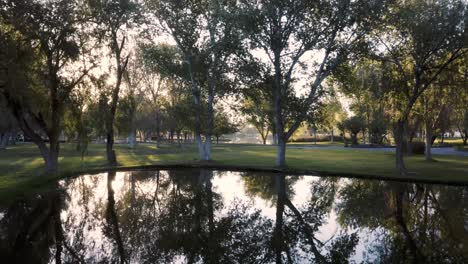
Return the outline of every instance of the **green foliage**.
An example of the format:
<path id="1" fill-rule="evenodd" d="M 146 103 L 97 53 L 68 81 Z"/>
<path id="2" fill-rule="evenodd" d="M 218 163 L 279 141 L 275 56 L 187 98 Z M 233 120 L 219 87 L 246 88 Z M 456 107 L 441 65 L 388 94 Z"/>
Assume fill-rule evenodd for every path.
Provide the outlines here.
<path id="1" fill-rule="evenodd" d="M 362 130 L 365 125 L 364 121 L 361 117 L 357 116 L 353 116 L 342 121 L 340 125 L 341 128 L 345 131 L 349 131 L 351 135 L 353 145 L 357 145 L 358 143 L 357 138 L 357 134 L 362 131 Z"/>
<path id="2" fill-rule="evenodd" d="M 326 131 L 331 131 L 337 128 L 339 123 L 343 121 L 347 117 L 347 113 L 343 107 L 340 101 L 337 97 L 332 95 L 324 102 L 322 106 L 319 110 L 319 115 L 320 117 L 318 121 L 317 128 L 323 129 Z"/>
<path id="3" fill-rule="evenodd" d="M 220 109 L 217 110 L 215 116 L 213 134 L 217 139 L 223 135 L 231 134 L 235 133 L 239 131 L 239 125 L 231 122 L 230 118 L 226 112 Z"/>
<path id="4" fill-rule="evenodd" d="M 384 139 L 385 141 L 389 128 L 390 124 L 388 116 L 384 114 L 385 113 L 378 111 L 380 112 L 374 112 L 372 116 L 372 120 L 369 125 L 368 129 L 370 138 L 369 139 L 371 143 L 380 145 L 385 144 Z"/>
<path id="5" fill-rule="evenodd" d="M 274 72 L 271 88 L 272 102 L 274 106 L 277 129 L 282 141 L 286 141 L 305 120 L 316 126 L 319 122 L 314 121 L 317 117 L 316 111 L 320 106 L 323 89 L 322 82 L 336 70 L 352 53 L 356 54 L 360 53 L 364 46 L 364 37 L 374 25 L 381 13 L 384 4 L 380 1 L 357 1 L 349 2 L 337 1 L 333 2 L 327 1 L 266 1 L 244 1 L 240 6 L 240 22 L 245 33 L 248 37 L 247 43 L 250 49 L 260 49 L 268 55 L 268 60 L 260 68 L 267 72 Z M 294 87 L 296 80 L 293 74 L 299 66 L 312 77 L 312 81 L 306 88 L 304 93 L 297 94 Z M 310 51 L 320 51 L 325 51 L 323 60 L 311 65 L 300 62 L 303 55 Z M 349 31 L 354 31 L 351 37 Z"/>
<path id="6" fill-rule="evenodd" d="M 95 30 L 95 34 L 101 38 L 103 37 L 111 39 L 117 37 L 116 34 L 124 27 L 130 27 L 135 23 L 140 22 L 141 18 L 140 9 L 138 2 L 131 0 L 87 0 L 87 5 L 88 17 L 98 26 Z M 121 43 L 112 43 L 111 47 L 113 51 L 120 48 Z"/>
<path id="7" fill-rule="evenodd" d="M 265 145 L 269 133 L 276 134 L 274 123 L 274 115 L 272 103 L 271 86 L 273 82 L 266 80 L 262 81 L 257 79 L 250 87 L 242 90 L 243 99 L 241 104 L 238 109 L 246 118 L 247 123 L 253 125 L 260 135 Z"/>
<path id="8" fill-rule="evenodd" d="M 180 51 L 176 46 L 165 44 L 151 45 L 147 44 L 140 44 L 141 56 L 143 63 L 146 68 L 147 72 L 153 72 L 159 74 L 163 78 L 173 78 L 182 77 L 188 79 L 186 71 L 184 68 L 182 55 Z"/>
<path id="9" fill-rule="evenodd" d="M 137 109 L 136 101 L 135 97 L 130 94 L 128 94 L 118 100 L 119 101 L 116 116 L 115 125 L 120 135 L 127 135 L 131 132 L 134 127 L 135 113 Z"/>

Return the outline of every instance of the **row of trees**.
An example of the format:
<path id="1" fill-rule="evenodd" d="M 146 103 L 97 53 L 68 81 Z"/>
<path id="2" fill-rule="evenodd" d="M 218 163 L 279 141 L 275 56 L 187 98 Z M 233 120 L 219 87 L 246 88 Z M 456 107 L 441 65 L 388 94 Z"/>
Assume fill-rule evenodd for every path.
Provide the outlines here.
<path id="1" fill-rule="evenodd" d="M 465 30 L 467 21 L 466 4 L 460 1 L 397 1 L 392 3 L 382 2 L 379 9 L 369 7 L 362 17 L 378 23 L 364 23 L 362 31 L 350 32 L 345 30 L 359 29 L 358 23 L 346 29 L 346 17 L 340 17 L 340 25 L 346 33 L 343 39 L 352 40 L 341 53 L 336 53 L 334 59 L 317 69 L 330 69 L 323 79 L 329 75 L 328 90 L 311 100 L 314 95 L 322 88 L 322 79 L 318 78 L 312 85 L 312 93 L 301 99 L 307 99 L 306 108 L 301 107 L 300 102 L 296 102 L 285 93 L 280 97 L 289 103 L 283 109 L 293 121 L 283 126 L 289 129 L 285 134 L 281 133 L 286 141 L 301 122 L 306 121 L 316 129 L 321 126 L 331 132 L 334 128 L 350 131 L 353 142 L 357 144 L 357 134 L 364 130 L 364 139 L 368 134 L 370 142 L 382 144 L 390 127 L 397 147 L 396 156 L 396 166 L 402 175 L 407 173 L 403 158 L 404 148 L 414 136 L 417 129 L 423 125 L 426 137 L 426 158 L 431 159 L 430 149 L 436 130 L 447 131 L 448 122 L 458 131 L 466 143 L 466 94 L 467 88 L 466 75 L 467 34 Z M 266 93 L 267 99 L 263 102 L 274 102 L 269 104 L 261 104 L 247 100 L 244 106 L 244 112 L 250 115 L 250 121 L 264 137 L 266 128 L 283 130 L 275 126 L 288 118 L 275 119 L 275 95 Z M 340 104 L 332 103 L 326 93 L 330 94 L 331 87 L 336 87 L 340 94 L 352 99 L 351 109 L 356 115 L 343 121 L 343 115 L 335 116 L 340 113 Z M 337 42 L 330 46 L 331 51 L 338 52 L 343 43 Z M 326 46 L 321 46 L 320 51 L 328 55 Z M 333 33 L 333 41 L 340 36 L 338 31 Z M 320 77 L 321 71 L 315 71 L 313 76 Z M 292 50 L 291 54 L 301 54 L 301 49 L 296 53 Z M 259 100 L 263 97 L 258 95 L 252 96 Z M 278 146 L 283 144 L 278 137 Z M 293 115 L 294 111 L 298 111 L 300 115 Z M 376 15 L 370 18 L 366 17 L 371 14 Z M 314 84 L 320 85 L 314 90 Z M 270 112 L 269 118 L 264 117 Z M 278 150 L 280 156 L 283 150 Z M 298 44 L 295 38 L 294 44 Z"/>
<path id="2" fill-rule="evenodd" d="M 466 146 L 467 139 L 466 134 L 468 127 L 467 91 L 467 73 L 466 62 L 467 58 L 466 54 L 446 68 L 439 76 L 416 101 L 410 114 L 405 128 L 407 137 L 405 145 L 410 145 L 418 135 L 425 138 L 421 140 L 426 142 L 426 159 L 431 161 L 431 146 L 439 135 L 443 143 L 445 134 L 451 134 L 458 133 Z M 399 101 L 393 95 L 386 82 L 389 78 L 384 74 L 389 72 L 388 63 L 375 60 L 365 60 L 354 66 L 350 77 L 346 78 L 346 82 L 340 82 L 340 90 L 352 99 L 351 110 L 357 115 L 344 121 L 341 129 L 350 131 L 354 135 L 362 131 L 364 143 L 367 135 L 369 143 L 382 144 L 388 132 L 395 123 L 395 119 L 398 115 L 397 105 Z M 352 143 L 356 143 L 355 137 Z"/>
<path id="3" fill-rule="evenodd" d="M 388 1 L 384 0 L 368 1 L 244 0 L 240 1 L 106 0 L 72 1 L 0 0 L 1 71 L 0 92 L 18 127 L 37 144 L 44 158 L 48 172 L 56 172 L 59 152 L 59 136 L 69 118 L 74 116 L 74 126 L 80 139 L 86 140 L 92 118 L 105 135 L 108 163 L 114 166 L 117 162 L 113 148 L 116 128 L 130 133 L 134 142 L 137 130 L 144 133 L 143 125 L 160 137 L 163 122 L 171 135 L 192 132 L 197 143 L 201 160 L 210 160 L 212 139 L 222 133 L 235 131 L 232 125 L 216 125 L 228 119 L 226 113 L 219 111 L 222 101 L 232 95 L 240 95 L 243 105 L 237 108 L 245 113 L 265 139 L 271 130 L 277 146 L 276 166 L 286 166 L 286 143 L 305 121 L 318 126 L 324 112 L 338 110 L 329 99 L 326 81 L 338 83 L 352 94 L 369 94 L 361 99 L 367 103 L 374 99 L 370 85 L 357 85 L 356 75 L 362 76 L 377 67 L 382 76 L 371 76 L 367 79 L 383 89 L 381 97 L 391 105 L 395 139 L 397 144 L 396 167 L 406 174 L 402 153 L 410 118 L 418 101 L 429 94 L 430 88 L 439 92 L 444 74 L 466 54 L 466 4 L 462 1 Z M 382 109 L 372 109 L 373 120 L 381 120 L 387 113 Z M 93 113 L 86 119 L 84 112 Z M 325 121 L 330 128 L 336 125 Z"/>

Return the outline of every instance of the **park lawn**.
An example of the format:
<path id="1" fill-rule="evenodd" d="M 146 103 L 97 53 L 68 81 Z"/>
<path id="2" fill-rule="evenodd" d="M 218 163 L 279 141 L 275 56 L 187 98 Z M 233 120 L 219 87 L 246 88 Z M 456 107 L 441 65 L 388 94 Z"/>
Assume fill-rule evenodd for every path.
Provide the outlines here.
<path id="1" fill-rule="evenodd" d="M 339 149 L 295 149 L 291 148 L 287 150 L 287 168 L 285 172 L 294 173 L 315 174 L 337 176 L 356 176 L 419 180 L 468 184 L 468 158 L 456 156 L 434 156 L 435 162 L 426 162 L 423 156 L 414 156 L 406 158 L 407 166 L 415 175 L 402 177 L 397 174 L 394 168 L 394 155 L 389 153 L 347 148 Z M 88 155 L 82 160 L 80 155 L 74 148 L 74 144 L 62 144 L 59 171 L 58 175 L 41 175 L 43 168 L 43 163 L 35 144 L 19 144 L 0 151 L 0 200 L 10 199 L 22 194 L 26 194 L 48 185 L 45 183 L 69 176 L 73 176 L 83 173 L 93 173 L 107 168 L 105 156 L 105 144 L 90 144 Z M 274 165 L 276 150 L 275 146 L 269 146 L 246 144 L 227 144 L 213 145 L 213 161 L 201 163 L 197 161 L 198 152 L 195 145 L 179 146 L 163 146 L 158 148 L 153 144 L 139 144 L 136 149 L 131 149 L 125 145 L 115 145 L 120 168 L 159 165 L 170 166 L 174 165 L 209 166 L 216 168 L 237 169 L 259 169 L 272 170 L 276 169 Z"/>
<path id="2" fill-rule="evenodd" d="M 333 142 L 325 141 L 323 142 L 289 142 L 288 145 L 308 146 L 326 147 L 329 146 L 344 146 L 344 143 L 342 142 L 337 141 Z"/>
<path id="3" fill-rule="evenodd" d="M 460 138 L 445 138 L 444 140 L 444 144 L 448 144 L 456 146 L 463 146 L 463 140 Z M 441 145 L 441 139 L 439 138 L 438 137 L 434 143 L 435 146 L 437 146 Z"/>

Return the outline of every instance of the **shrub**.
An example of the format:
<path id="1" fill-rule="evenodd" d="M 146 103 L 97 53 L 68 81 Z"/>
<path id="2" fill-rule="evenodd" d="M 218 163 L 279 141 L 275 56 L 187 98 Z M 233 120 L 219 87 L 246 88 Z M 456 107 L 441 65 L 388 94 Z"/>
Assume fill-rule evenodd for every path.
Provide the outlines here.
<path id="1" fill-rule="evenodd" d="M 312 136 L 300 137 L 290 139 L 290 142 L 329 142 L 331 138 L 330 136 L 326 135 L 321 135 L 316 137 L 318 138 L 316 140 L 315 137 Z M 343 142 L 343 140 L 342 136 L 336 135 L 334 137 L 334 141 L 337 142 Z"/>
<path id="2" fill-rule="evenodd" d="M 357 116 L 354 116 L 347 119 L 346 119 L 339 124 L 340 130 L 346 130 L 350 132 L 351 136 L 352 145 L 357 145 L 358 143 L 357 138 L 357 134 L 361 131 L 365 124 L 362 118 Z"/>
<path id="3" fill-rule="evenodd" d="M 424 155 L 424 151 L 426 150 L 426 146 L 424 143 L 424 142 L 419 141 L 415 141 L 410 143 L 411 152 L 409 153 L 416 155 Z M 403 147 L 403 151 L 404 153 L 408 153 L 407 144 L 404 144 Z"/>

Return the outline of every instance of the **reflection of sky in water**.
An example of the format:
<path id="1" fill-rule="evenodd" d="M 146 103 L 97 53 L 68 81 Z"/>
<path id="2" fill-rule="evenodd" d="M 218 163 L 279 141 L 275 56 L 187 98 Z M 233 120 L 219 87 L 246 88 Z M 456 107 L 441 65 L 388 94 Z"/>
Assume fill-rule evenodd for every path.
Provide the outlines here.
<path id="1" fill-rule="evenodd" d="M 113 241 L 104 235 L 101 223 L 104 219 L 104 209 L 107 202 L 107 173 L 94 175 L 86 175 L 70 180 L 64 180 L 59 183 L 65 188 L 69 199 L 65 208 L 61 213 L 61 217 L 64 222 L 70 223 L 68 234 L 70 238 L 76 237 L 72 232 L 83 231 L 81 237 L 87 246 L 86 257 L 112 254 Z M 256 208 L 261 210 L 262 214 L 274 221 L 276 212 L 275 203 L 260 198 L 247 195 L 241 174 L 236 172 L 225 172 L 221 174 L 215 173 L 212 182 L 213 192 L 220 194 L 225 208 L 215 212 L 215 217 L 219 218 L 225 214 L 230 205 L 238 201 L 251 205 L 251 212 Z M 320 177 L 307 176 L 299 178 L 293 185 L 294 194 L 291 198 L 292 203 L 298 208 L 305 204 L 311 197 L 310 188 L 314 181 L 318 181 Z M 327 220 L 319 229 L 315 237 L 322 241 L 327 241 L 334 237 L 340 231 L 340 227 L 336 220 L 336 214 L 333 209 L 327 216 Z M 131 173 L 118 172 L 112 183 L 116 203 L 122 200 L 124 195 L 129 191 Z M 356 252 L 352 259 L 361 262 L 365 246 L 362 242 L 371 240 L 372 235 L 366 231 L 360 232 L 360 242 L 356 248 Z M 137 181 L 138 192 L 152 194 L 156 191 L 155 177 L 141 181 Z M 174 263 L 184 263 L 184 256 L 179 256 L 174 259 Z M 166 171 L 161 171 L 160 178 L 169 177 Z M 73 220 L 77 223 L 85 223 L 85 226 L 73 226 Z M 87 217 L 87 221 L 79 220 Z M 87 193 L 84 191 L 92 191 Z"/>
<path id="2" fill-rule="evenodd" d="M 430 255 L 432 261 L 463 263 L 468 253 L 465 246 L 468 242 L 467 223 L 468 193 L 465 187 L 452 187 L 448 186 L 305 176 L 283 176 L 265 173 L 211 172 L 207 170 L 176 170 L 172 171 L 142 171 L 94 174 L 59 181 L 60 191 L 42 194 L 31 202 L 20 202 L 0 211 L 0 257 L 6 241 L 14 241 L 18 238 L 13 231 L 18 230 L 18 234 L 34 226 L 44 226 L 43 231 L 34 232 L 43 236 L 32 237 L 25 245 L 40 245 L 35 250 L 43 248 L 49 263 L 53 262 L 56 246 L 54 235 L 62 228 L 64 247 L 62 255 L 65 262 L 75 259 L 66 253 L 75 251 L 87 262 L 119 262 L 120 248 L 124 248 L 131 263 L 138 263 L 150 259 L 165 259 L 164 263 L 190 263 L 190 254 L 202 257 L 210 256 L 211 241 L 215 241 L 216 252 L 226 253 L 237 258 L 250 250 L 257 261 L 257 254 L 267 256 L 268 262 L 274 262 L 274 254 L 280 253 L 285 259 L 287 250 L 291 250 L 295 261 L 300 263 L 313 252 L 306 227 L 318 229 L 312 231 L 313 242 L 326 244 L 318 248 L 321 255 L 331 254 L 332 244 L 352 234 L 357 234 L 359 241 L 352 251 L 349 261 L 355 263 L 368 262 L 397 262 L 418 257 L 408 246 L 412 243 L 418 246 L 424 254 Z M 285 235 L 277 241 L 277 209 L 284 205 L 282 229 Z M 35 217 L 43 218 L 45 222 L 35 223 Z M 159 251 L 163 254 L 154 258 L 152 254 Z M 60 220 L 59 230 L 53 222 Z M 32 252 L 31 248 L 25 247 L 25 253 Z M 42 211 L 49 215 L 34 215 Z M 306 225 L 301 224 L 301 218 L 305 219 Z M 283 201 L 277 197 L 285 194 Z M 344 220 L 345 228 L 338 222 Z M 242 247 L 233 245 L 240 242 Z"/>
<path id="3" fill-rule="evenodd" d="M 226 205 L 233 203 L 235 199 L 247 202 L 253 202 L 254 207 L 261 209 L 263 215 L 273 220 L 275 219 L 276 208 L 270 201 L 266 201 L 258 197 L 250 197 L 246 195 L 246 191 L 240 174 L 236 172 L 227 172 L 227 175 L 218 176 L 214 177 L 213 182 L 214 191 L 222 194 L 223 199 Z M 293 188 L 295 195 L 291 198 L 292 203 L 299 207 L 307 202 L 311 197 L 310 188 L 314 181 L 318 181 L 321 177 L 311 176 L 304 176 L 294 183 Z M 340 226 L 336 221 L 336 213 L 333 209 L 328 216 L 325 224 L 320 227 L 316 237 L 322 241 L 328 241 L 340 230 Z M 364 241 L 371 242 L 374 235 L 367 230 L 359 231 L 359 243 L 356 247 L 356 252 L 352 259 L 353 260 L 359 262 L 363 261 L 363 256 L 365 249 Z M 336 197 L 336 201 L 339 201 L 339 197 Z M 354 232 L 358 230 L 350 230 Z"/>

